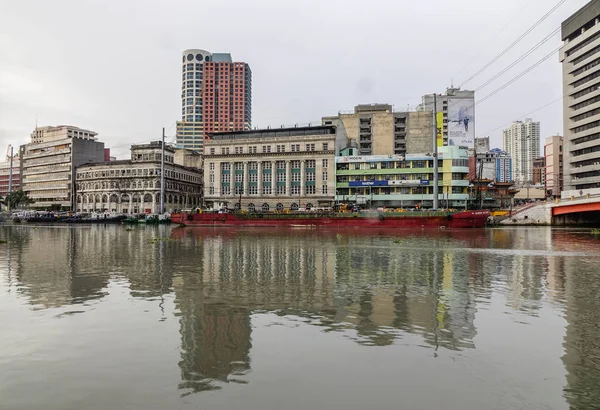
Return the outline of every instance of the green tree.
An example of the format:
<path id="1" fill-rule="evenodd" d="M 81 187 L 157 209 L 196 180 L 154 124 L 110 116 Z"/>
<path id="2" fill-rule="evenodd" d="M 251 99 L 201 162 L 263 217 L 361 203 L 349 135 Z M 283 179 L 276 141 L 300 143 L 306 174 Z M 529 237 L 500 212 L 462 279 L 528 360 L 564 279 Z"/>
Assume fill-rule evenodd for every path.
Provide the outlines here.
<path id="1" fill-rule="evenodd" d="M 2 201 L 3 204 L 7 206 L 11 209 L 15 209 L 19 207 L 19 206 L 28 205 L 34 202 L 21 188 L 19 190 L 8 193 Z"/>

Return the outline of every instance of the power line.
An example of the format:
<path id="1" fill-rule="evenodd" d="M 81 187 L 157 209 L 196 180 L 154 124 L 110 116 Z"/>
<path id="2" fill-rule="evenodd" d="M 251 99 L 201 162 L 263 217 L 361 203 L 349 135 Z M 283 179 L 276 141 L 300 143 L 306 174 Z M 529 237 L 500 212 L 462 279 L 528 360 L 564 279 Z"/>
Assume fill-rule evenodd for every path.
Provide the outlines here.
<path id="1" fill-rule="evenodd" d="M 490 98 L 494 95 L 499 92 L 525 75 L 545 61 L 556 53 L 560 48 L 560 47 L 554 50 L 532 65 L 522 72 L 517 75 L 507 82 L 479 100 L 477 104 L 479 104 Z"/>
<path id="2" fill-rule="evenodd" d="M 567 0 L 560 0 L 557 4 L 550 9 L 546 14 L 535 23 L 531 26 L 512 43 L 485 65 L 475 73 L 462 82 L 458 87 L 460 88 L 467 83 L 476 77 L 488 68 L 499 59 L 509 51 L 524 38 L 531 32 Z"/>
<path id="3" fill-rule="evenodd" d="M 493 41 L 513 23 L 516 17 L 522 13 L 534 0 L 529 0 L 524 7 L 517 12 L 515 16 L 512 17 L 506 25 L 497 32 L 491 40 L 478 50 L 473 58 L 462 68 L 455 75 L 455 77 L 461 73 L 480 55 L 483 50 L 487 49 L 488 46 L 493 43 Z"/>
<path id="4" fill-rule="evenodd" d="M 533 47 L 526 52 L 501 71 L 495 75 L 483 84 L 476 88 L 475 90 L 479 90 L 485 87 L 502 75 L 508 71 L 524 59 L 530 55 L 544 44 L 549 40 L 557 33 L 562 29 L 559 27 L 539 42 Z"/>

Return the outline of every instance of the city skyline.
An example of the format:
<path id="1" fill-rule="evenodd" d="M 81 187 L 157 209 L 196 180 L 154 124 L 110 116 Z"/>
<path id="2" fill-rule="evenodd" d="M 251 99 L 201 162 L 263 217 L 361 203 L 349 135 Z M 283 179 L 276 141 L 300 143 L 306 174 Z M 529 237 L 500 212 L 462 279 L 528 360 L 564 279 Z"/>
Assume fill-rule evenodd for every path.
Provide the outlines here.
<path id="1" fill-rule="evenodd" d="M 196 9 L 191 6 L 185 16 L 179 16 L 177 5 L 153 5 L 144 9 L 103 6 L 66 1 L 57 5 L 36 4 L 34 8 L 26 1 L 6 7 L 8 18 L 0 35 L 0 114 L 0 145 L 25 143 L 37 119 L 40 125 L 70 124 L 96 130 L 118 157 L 126 156 L 129 144 L 158 138 L 163 125 L 174 142 L 176 119 L 180 117 L 180 57 L 183 49 L 197 47 L 234 53 L 236 60 L 247 62 L 253 69 L 253 127 L 318 123 L 320 118 L 366 103 L 391 103 L 397 111 L 418 105 L 423 94 L 443 91 L 453 83 L 455 87 L 477 71 L 551 8 L 546 2 L 535 0 L 524 5 L 517 0 L 482 7 L 476 0 L 465 0 L 451 6 L 441 1 L 415 6 L 409 11 L 381 2 L 386 7 L 372 7 L 366 17 L 358 3 L 316 2 L 285 6 L 267 1 L 236 7 L 229 22 L 232 28 L 215 37 L 211 35 L 218 23 L 196 17 L 221 14 L 227 6 L 215 4 Z M 560 66 L 557 56 L 546 61 L 533 72 L 477 107 L 477 136 L 491 136 L 493 146 L 499 146 L 503 126 L 562 96 Z M 583 0 L 563 5 L 522 41 L 488 70 L 462 88 L 477 88 L 536 43 L 587 1 Z M 498 80 L 477 92 L 476 102 L 561 43 L 557 36 Z M 561 103 L 557 102 L 531 115 L 542 123 L 542 137 L 562 132 Z M 461 16 L 450 32 L 444 27 L 449 14 Z M 90 26 L 83 17 L 93 14 L 97 24 Z M 131 23 L 134 13 L 140 14 L 144 23 Z M 324 27 L 328 29 L 310 33 L 309 27 Z M 393 53 L 399 40 L 402 45 L 402 53 Z M 429 22 L 427 33 L 422 31 L 423 21 Z M 398 25 L 396 17 L 401 15 L 405 23 Z M 101 27 L 112 26 L 110 34 Z M 411 55 L 418 55 L 419 59 L 406 59 Z M 436 64 L 441 57 L 446 64 Z M 440 45 L 441 37 L 448 46 Z M 123 75 L 138 72 L 139 76 Z M 330 15 L 339 16 L 331 22 Z M 261 12 L 268 6 L 270 13 Z"/>

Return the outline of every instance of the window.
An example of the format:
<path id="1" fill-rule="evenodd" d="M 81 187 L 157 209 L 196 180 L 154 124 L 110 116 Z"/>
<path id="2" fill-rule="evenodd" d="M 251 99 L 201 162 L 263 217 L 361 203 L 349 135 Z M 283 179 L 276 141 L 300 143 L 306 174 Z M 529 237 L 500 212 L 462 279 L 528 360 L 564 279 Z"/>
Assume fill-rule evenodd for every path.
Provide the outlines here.
<path id="1" fill-rule="evenodd" d="M 266 146 L 262 146 L 262 152 L 265 153 L 270 153 L 271 151 L 271 146 L 269 145 L 264 145 Z"/>
<path id="2" fill-rule="evenodd" d="M 242 154 L 243 152 L 243 147 L 235 147 L 235 154 Z"/>
<path id="3" fill-rule="evenodd" d="M 362 169 L 361 168 L 361 163 L 354 163 L 353 165 L 353 169 L 358 170 Z"/>
<path id="4" fill-rule="evenodd" d="M 263 203 L 262 208 L 261 206 L 262 211 L 267 212 L 268 212 L 270 208 L 268 204 L 267 203 Z"/>
<path id="5" fill-rule="evenodd" d="M 323 185 L 322 188 L 322 194 L 328 194 L 328 187 L 327 185 Z"/>
<path id="6" fill-rule="evenodd" d="M 230 154 L 229 153 L 229 147 L 222 147 L 221 150 L 221 154 L 226 155 Z"/>
<path id="7" fill-rule="evenodd" d="M 214 183 L 214 175 L 212 172 L 209 176 L 209 181 L 210 183 Z"/>
<path id="8" fill-rule="evenodd" d="M 313 185 L 309 185 L 311 186 L 306 186 L 306 194 L 308 195 L 312 195 L 316 193 L 316 187 Z"/>
<path id="9" fill-rule="evenodd" d="M 276 164 L 276 168 L 279 169 L 286 169 L 286 165 L 285 161 L 277 161 Z"/>
<path id="10" fill-rule="evenodd" d="M 249 154 L 250 153 L 256 154 L 257 152 L 257 146 L 250 146 L 248 150 Z"/>
<path id="11" fill-rule="evenodd" d="M 291 147 L 291 151 L 294 152 L 299 152 L 300 150 L 300 144 L 292 144 Z"/>
<path id="12" fill-rule="evenodd" d="M 277 182 L 286 182 L 286 174 L 284 173 L 278 173 L 277 176 Z"/>
<path id="13" fill-rule="evenodd" d="M 231 193 L 230 186 L 222 186 L 222 187 L 221 191 L 222 195 L 230 195 Z"/>
<path id="14" fill-rule="evenodd" d="M 215 168 L 215 165 L 212 161 L 209 165 L 209 168 L 212 172 Z"/>
<path id="15" fill-rule="evenodd" d="M 327 143 L 323 143 L 323 151 L 327 151 L 329 148 L 329 144 Z"/>
<path id="16" fill-rule="evenodd" d="M 301 164 L 299 160 L 294 160 L 292 161 L 291 162 L 291 168 L 294 169 L 299 169 Z"/>
<path id="17" fill-rule="evenodd" d="M 307 160 L 306 163 L 306 168 L 315 168 L 316 166 L 316 160 Z"/>
<path id="18" fill-rule="evenodd" d="M 291 176 L 291 181 L 294 182 L 299 182 L 300 180 L 300 173 L 292 173 Z"/>
<path id="19" fill-rule="evenodd" d="M 272 180 L 272 174 L 270 173 L 266 174 L 263 174 L 263 182 L 268 182 L 269 184 Z"/>
<path id="20" fill-rule="evenodd" d="M 248 175 L 248 178 L 249 182 L 257 182 L 258 180 L 258 174 L 254 173 L 252 173 Z"/>
<path id="21" fill-rule="evenodd" d="M 452 166 L 461 167 L 467 167 L 469 166 L 468 161 L 468 159 L 453 159 L 452 162 Z"/>
<path id="22" fill-rule="evenodd" d="M 276 193 L 279 195 L 285 195 L 286 191 L 286 187 L 284 186 L 277 186 Z"/>
<path id="23" fill-rule="evenodd" d="M 221 165 L 221 169 L 224 170 L 230 170 L 230 167 L 231 163 L 222 163 Z"/>
<path id="24" fill-rule="evenodd" d="M 313 172 L 308 172 L 306 175 L 306 181 L 315 181 L 315 173 Z"/>
<path id="25" fill-rule="evenodd" d="M 209 194 L 214 195 L 215 191 L 214 187 L 210 187 L 209 190 Z"/>
<path id="26" fill-rule="evenodd" d="M 377 169 L 377 163 L 373 162 L 369 164 L 369 168 L 372 169 Z"/>
<path id="27" fill-rule="evenodd" d="M 257 195 L 258 193 L 258 187 L 256 186 L 249 186 L 248 189 L 248 194 L 251 195 Z"/>
<path id="28" fill-rule="evenodd" d="M 322 179 L 323 181 L 327 181 L 328 179 L 328 173 L 327 171 L 323 171 L 322 175 Z"/>
<path id="29" fill-rule="evenodd" d="M 244 163 L 240 162 L 235 162 L 237 163 L 234 163 L 235 170 L 243 170 L 244 168 Z"/>
<path id="30" fill-rule="evenodd" d="M 214 155 L 215 153 L 215 148 L 210 148 L 210 155 Z"/>
<path id="31" fill-rule="evenodd" d="M 299 185 L 297 186 L 291 186 L 291 195 L 299 195 L 300 193 L 300 187 Z"/>
<path id="32" fill-rule="evenodd" d="M 265 185 L 267 186 L 263 186 L 263 195 L 271 195 L 272 193 L 272 189 L 271 185 Z"/>
<path id="33" fill-rule="evenodd" d="M 306 151 L 315 151 L 315 144 L 313 143 L 309 144 L 306 144 Z"/>
<path id="34" fill-rule="evenodd" d="M 323 168 L 327 168 L 328 166 L 328 161 L 327 159 L 323 159 L 322 162 L 322 166 Z"/>
<path id="35" fill-rule="evenodd" d="M 271 169 L 271 162 L 264 162 L 262 164 L 263 166 L 263 170 Z"/>
<path id="36" fill-rule="evenodd" d="M 276 145 L 276 152 L 280 153 L 285 152 L 285 145 Z"/>

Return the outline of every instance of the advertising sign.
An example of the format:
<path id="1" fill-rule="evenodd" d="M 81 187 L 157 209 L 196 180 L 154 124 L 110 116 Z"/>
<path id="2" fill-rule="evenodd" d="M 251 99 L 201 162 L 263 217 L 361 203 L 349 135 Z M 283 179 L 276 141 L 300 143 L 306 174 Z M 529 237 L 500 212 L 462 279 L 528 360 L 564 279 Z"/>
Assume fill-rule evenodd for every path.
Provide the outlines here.
<path id="1" fill-rule="evenodd" d="M 475 125 L 474 112 L 474 99 L 468 98 L 464 98 L 460 99 L 456 98 L 448 98 L 448 145 L 473 147 L 475 135 L 474 130 Z"/>
<path id="2" fill-rule="evenodd" d="M 444 139 L 443 132 L 443 112 L 437 112 L 436 115 L 436 130 L 437 128 L 436 134 L 437 146 L 440 147 L 446 145 L 447 145 L 447 139 L 448 138 Z"/>
<path id="3" fill-rule="evenodd" d="M 403 161 L 404 157 L 401 155 L 368 155 L 364 156 L 344 156 L 336 157 L 336 163 L 364 162 L 370 162 L 393 161 Z"/>
<path id="4" fill-rule="evenodd" d="M 385 180 L 370 180 L 368 181 L 351 181 L 349 182 L 349 186 L 355 187 L 356 186 L 360 187 L 365 186 L 387 186 L 389 181 Z"/>
<path id="5" fill-rule="evenodd" d="M 406 185 L 413 186 L 424 185 L 428 185 L 430 181 L 426 180 L 392 180 L 387 182 L 390 185 Z"/>

